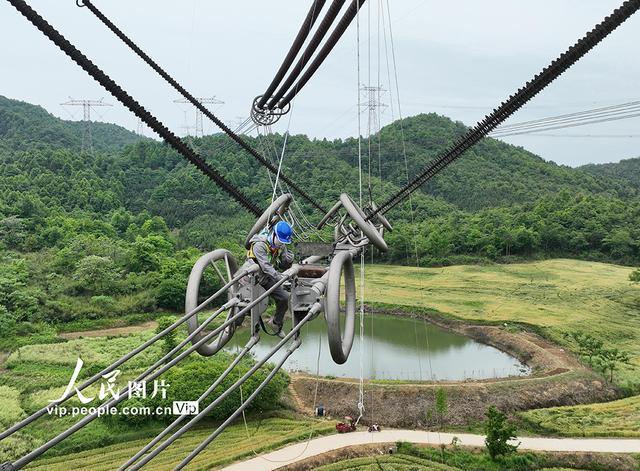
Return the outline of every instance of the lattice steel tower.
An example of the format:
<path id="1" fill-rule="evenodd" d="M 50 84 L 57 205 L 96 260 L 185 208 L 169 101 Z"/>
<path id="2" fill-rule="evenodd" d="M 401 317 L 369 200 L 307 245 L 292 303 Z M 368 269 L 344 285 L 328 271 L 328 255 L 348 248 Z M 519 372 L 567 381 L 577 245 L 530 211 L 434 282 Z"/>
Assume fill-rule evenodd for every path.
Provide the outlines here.
<path id="1" fill-rule="evenodd" d="M 83 106 L 83 128 L 81 152 L 86 152 L 87 150 L 93 155 L 92 135 L 91 130 L 91 109 L 95 107 L 110 107 L 113 105 L 103 102 L 103 97 L 99 100 L 76 99 L 70 98 L 67 102 L 61 103 L 62 106 Z"/>
<path id="2" fill-rule="evenodd" d="M 198 108 L 194 107 L 195 109 L 195 137 L 201 137 L 204 135 L 203 122 L 203 113 Z M 214 96 L 213 97 L 203 98 L 196 98 L 197 101 L 202 104 L 211 104 L 220 105 L 225 103 Z M 173 101 L 174 103 L 185 104 L 191 103 L 186 99 L 178 99 Z"/>
<path id="3" fill-rule="evenodd" d="M 382 102 L 382 97 L 386 90 L 380 86 L 368 86 L 362 85 L 360 89 L 361 96 L 360 105 L 361 111 L 368 110 L 368 134 L 369 136 L 380 131 L 380 124 L 379 115 L 382 109 L 387 108 L 386 104 Z"/>

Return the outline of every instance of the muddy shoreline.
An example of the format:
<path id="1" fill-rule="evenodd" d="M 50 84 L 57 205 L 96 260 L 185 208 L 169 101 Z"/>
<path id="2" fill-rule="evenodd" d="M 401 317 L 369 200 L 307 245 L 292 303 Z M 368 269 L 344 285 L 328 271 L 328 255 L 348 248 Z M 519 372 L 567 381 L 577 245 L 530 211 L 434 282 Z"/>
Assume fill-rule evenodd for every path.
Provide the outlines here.
<path id="1" fill-rule="evenodd" d="M 479 380 L 420 382 L 365 380 L 364 411 L 361 424 L 377 423 L 391 427 L 421 428 L 448 425 L 463 426 L 483 420 L 486 408 L 491 404 L 510 414 L 531 409 L 557 406 L 582 404 L 612 400 L 621 396 L 620 392 L 594 372 L 586 368 L 570 353 L 536 334 L 525 330 L 517 331 L 504 326 L 480 325 L 444 317 L 437 314 L 398 308 L 388 309 L 370 307 L 367 311 L 379 314 L 423 318 L 440 327 L 468 336 L 481 343 L 492 346 L 513 356 L 533 369 L 531 375 Z M 337 418 L 358 415 L 359 383 L 357 379 L 342 378 L 338 379 L 317 378 L 307 374 L 293 374 L 290 388 L 296 393 L 295 407 L 300 412 L 310 415 L 318 404 L 324 406 L 328 415 Z M 438 389 L 445 390 L 448 406 L 447 414 L 441 415 L 435 411 L 435 396 Z M 317 386 L 317 401 L 313 403 Z"/>

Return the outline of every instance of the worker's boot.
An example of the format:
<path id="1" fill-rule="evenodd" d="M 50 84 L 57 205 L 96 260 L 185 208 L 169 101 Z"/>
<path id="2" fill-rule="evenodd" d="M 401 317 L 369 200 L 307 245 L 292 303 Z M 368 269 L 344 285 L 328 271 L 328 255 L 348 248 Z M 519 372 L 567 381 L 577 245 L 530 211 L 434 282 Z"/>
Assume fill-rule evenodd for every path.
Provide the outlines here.
<path id="1" fill-rule="evenodd" d="M 275 322 L 275 317 L 272 317 L 267 323 L 267 324 L 271 330 L 275 333 L 275 335 L 282 339 L 285 338 L 285 334 L 283 331 L 283 326 Z"/>

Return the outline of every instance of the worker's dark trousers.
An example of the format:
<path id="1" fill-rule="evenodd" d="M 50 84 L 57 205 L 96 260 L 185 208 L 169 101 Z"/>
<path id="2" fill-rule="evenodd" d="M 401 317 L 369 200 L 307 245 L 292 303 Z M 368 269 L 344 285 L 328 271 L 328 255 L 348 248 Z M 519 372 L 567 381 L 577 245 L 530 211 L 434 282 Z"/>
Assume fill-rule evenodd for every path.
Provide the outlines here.
<path id="1" fill-rule="evenodd" d="M 273 320 L 274 323 L 281 327 L 284 323 L 284 318 L 288 309 L 289 299 L 289 293 L 280 286 L 272 292 L 270 296 L 276 303 L 276 311 Z M 268 276 L 259 284 L 266 290 L 276 284 L 276 280 Z"/>

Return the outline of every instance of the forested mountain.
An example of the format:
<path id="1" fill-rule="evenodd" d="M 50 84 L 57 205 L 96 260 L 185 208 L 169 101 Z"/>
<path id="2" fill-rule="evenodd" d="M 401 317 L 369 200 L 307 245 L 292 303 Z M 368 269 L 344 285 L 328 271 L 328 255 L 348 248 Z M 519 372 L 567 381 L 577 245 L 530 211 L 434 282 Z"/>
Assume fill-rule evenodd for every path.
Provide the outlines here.
<path id="1" fill-rule="evenodd" d="M 0 147 L 11 152 L 36 149 L 56 148 L 63 148 L 73 150 L 80 150 L 82 143 L 82 122 L 61 120 L 53 116 L 41 107 L 23 102 L 6 98 L 0 94 Z M 99 152 L 116 152 L 120 150 L 126 145 L 141 140 L 139 136 L 117 125 L 97 122 L 91 122 L 91 130 L 94 149 Z"/>
<path id="2" fill-rule="evenodd" d="M 640 188 L 640 157 L 623 160 L 617 163 L 599 164 L 590 164 L 579 168 L 595 176 L 603 176 L 622 181 L 628 182 L 636 188 Z"/>
<path id="3" fill-rule="evenodd" d="M 179 309 L 184 299 L 184 288 L 191 265 L 201 251 L 223 246 L 242 256 L 241 242 L 254 219 L 164 143 L 140 138 L 118 126 L 93 123 L 93 152 L 81 152 L 82 123 L 59 120 L 39 107 L 0 97 L 0 337 L 32 323 L 62 322 L 151 311 L 159 307 Z M 638 159 L 615 164 L 574 169 L 547 162 L 523 149 L 488 138 L 413 196 L 413 215 L 405 202 L 388 214 L 396 229 L 387 235 L 390 251 L 376 260 L 415 264 L 415 248 L 423 265 L 559 256 L 637 264 L 640 260 L 640 199 L 638 195 Z M 387 126 L 371 140 L 372 156 L 364 155 L 365 199 L 369 198 L 369 176 L 372 198 L 380 203 L 406 182 L 402 135 L 405 139 L 408 173 L 411 178 L 467 128 L 436 114 L 424 114 Z M 329 208 L 343 191 L 358 195 L 357 140 L 310 139 L 299 134 L 288 139 L 283 171 Z M 190 145 L 260 206 L 266 207 L 273 189 L 267 172 L 228 138 L 219 134 L 189 141 Z M 283 144 L 282 135 L 246 139 L 275 163 Z M 298 198 L 304 213 L 313 223 L 321 217 Z"/>

